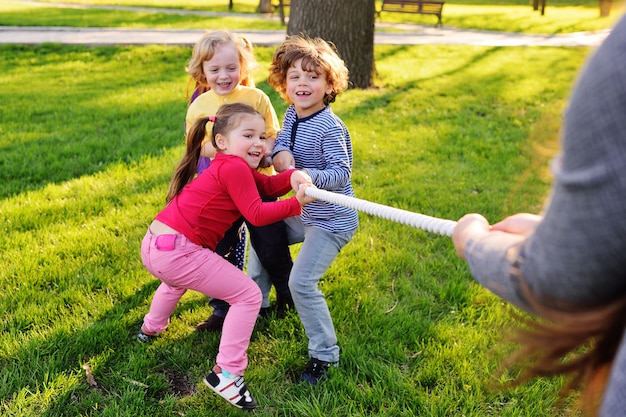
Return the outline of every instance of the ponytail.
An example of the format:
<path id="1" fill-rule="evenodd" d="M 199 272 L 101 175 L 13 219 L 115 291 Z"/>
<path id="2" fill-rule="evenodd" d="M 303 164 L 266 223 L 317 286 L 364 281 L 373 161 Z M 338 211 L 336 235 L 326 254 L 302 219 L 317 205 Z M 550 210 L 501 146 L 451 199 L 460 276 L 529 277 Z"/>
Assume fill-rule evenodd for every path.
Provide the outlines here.
<path id="1" fill-rule="evenodd" d="M 215 116 L 210 116 L 201 118 L 196 121 L 188 133 L 186 140 L 186 151 L 185 155 L 179 164 L 172 178 L 166 199 L 166 203 L 171 202 L 174 198 L 195 176 L 199 159 L 201 154 L 202 145 L 207 133 L 207 124 L 211 121 L 211 138 L 213 146 L 219 151 L 219 148 L 216 142 L 216 134 L 226 135 L 240 124 L 242 115 L 255 115 L 263 118 L 253 107 L 243 103 L 229 103 L 221 106 Z"/>
<path id="2" fill-rule="evenodd" d="M 202 143 L 206 135 L 207 131 L 206 127 L 208 122 L 210 122 L 213 116 L 198 119 L 192 127 L 187 136 L 186 143 L 186 152 L 178 166 L 172 178 L 166 198 L 166 203 L 169 203 L 195 176 L 199 159 L 201 154 L 202 147 Z"/>

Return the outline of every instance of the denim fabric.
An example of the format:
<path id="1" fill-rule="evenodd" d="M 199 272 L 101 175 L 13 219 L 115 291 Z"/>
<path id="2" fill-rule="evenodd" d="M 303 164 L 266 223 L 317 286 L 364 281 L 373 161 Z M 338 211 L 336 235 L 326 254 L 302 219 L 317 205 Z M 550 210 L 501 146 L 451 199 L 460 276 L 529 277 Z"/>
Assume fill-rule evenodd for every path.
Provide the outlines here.
<path id="1" fill-rule="evenodd" d="M 318 287 L 319 281 L 344 246 L 350 241 L 356 230 L 338 233 L 332 233 L 313 226 L 304 226 L 300 216 L 285 219 L 289 244 L 303 242 L 301 247 L 294 263 L 289 280 L 289 285 L 295 306 L 309 341 L 308 348 L 309 356 L 327 362 L 339 362 L 339 348 L 335 331 L 325 297 Z"/>
<path id="2" fill-rule="evenodd" d="M 268 271 L 264 268 L 255 251 L 253 246 L 249 246 L 248 251 L 247 270 L 248 274 L 259 287 L 262 294 L 262 301 L 261 308 L 266 308 L 270 307 L 269 296 L 272 285 Z"/>

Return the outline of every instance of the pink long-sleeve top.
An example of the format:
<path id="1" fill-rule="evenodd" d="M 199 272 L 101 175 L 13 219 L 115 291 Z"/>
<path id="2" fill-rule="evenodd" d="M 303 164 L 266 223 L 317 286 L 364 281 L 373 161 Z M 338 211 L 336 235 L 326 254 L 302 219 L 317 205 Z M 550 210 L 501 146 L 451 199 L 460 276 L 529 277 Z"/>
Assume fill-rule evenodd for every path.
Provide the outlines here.
<path id="1" fill-rule="evenodd" d="M 259 193 L 271 197 L 280 197 L 291 190 L 290 179 L 293 169 L 274 176 L 267 176 L 252 169 L 240 157 L 218 153 L 208 169 L 204 171 L 188 184 L 155 218 L 181 233 L 194 243 L 214 250 L 217 244 L 236 219 L 242 215 L 252 224 L 258 226 L 266 225 L 301 213 L 301 207 L 295 197 L 274 202 L 262 202 Z"/>

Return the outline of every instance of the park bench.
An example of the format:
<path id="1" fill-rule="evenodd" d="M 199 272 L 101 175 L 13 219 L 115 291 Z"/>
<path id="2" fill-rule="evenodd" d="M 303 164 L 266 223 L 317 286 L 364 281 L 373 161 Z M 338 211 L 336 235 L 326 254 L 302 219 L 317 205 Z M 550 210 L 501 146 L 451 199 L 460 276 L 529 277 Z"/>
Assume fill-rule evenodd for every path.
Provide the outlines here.
<path id="1" fill-rule="evenodd" d="M 442 26 L 442 9 L 445 1 L 427 0 L 383 0 L 381 8 L 377 13 L 379 19 L 381 12 L 397 12 L 434 15 L 438 17 L 438 26 Z"/>
<path id="2" fill-rule="evenodd" d="M 284 11 L 286 7 L 290 7 L 290 0 L 273 0 L 272 3 L 272 14 L 279 12 L 278 13 L 280 17 L 281 23 L 284 27 L 285 23 L 285 11 Z"/>

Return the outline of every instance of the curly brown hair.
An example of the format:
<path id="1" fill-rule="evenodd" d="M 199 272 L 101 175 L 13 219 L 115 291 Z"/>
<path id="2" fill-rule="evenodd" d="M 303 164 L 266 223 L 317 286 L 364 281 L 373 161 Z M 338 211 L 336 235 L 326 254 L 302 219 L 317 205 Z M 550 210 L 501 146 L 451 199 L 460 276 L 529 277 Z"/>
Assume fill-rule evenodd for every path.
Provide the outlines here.
<path id="1" fill-rule="evenodd" d="M 302 68 L 307 71 L 312 71 L 318 74 L 326 73 L 327 83 L 332 87 L 332 92 L 324 96 L 324 104 L 327 105 L 335 101 L 336 96 L 348 88 L 349 72 L 344 62 L 340 57 L 334 45 L 320 38 L 311 38 L 303 36 L 289 36 L 274 53 L 268 78 L 268 82 L 280 95 L 285 101 L 291 104 L 286 92 L 286 82 L 287 72 L 297 60 L 302 59 Z"/>

